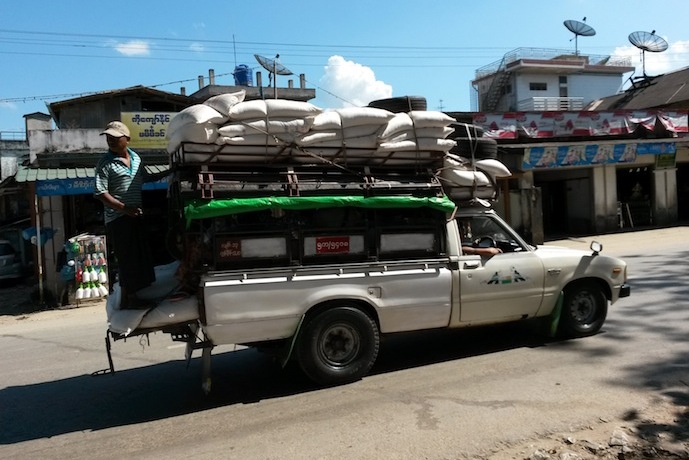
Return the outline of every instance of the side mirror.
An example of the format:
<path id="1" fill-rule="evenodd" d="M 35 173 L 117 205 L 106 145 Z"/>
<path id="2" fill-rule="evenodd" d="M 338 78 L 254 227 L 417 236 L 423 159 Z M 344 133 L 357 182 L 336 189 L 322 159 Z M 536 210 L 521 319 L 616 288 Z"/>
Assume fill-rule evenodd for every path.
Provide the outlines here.
<path id="1" fill-rule="evenodd" d="M 604 246 L 600 243 L 596 241 L 592 241 L 590 247 L 593 253 L 593 255 L 597 255 L 602 251 L 603 247 Z"/>

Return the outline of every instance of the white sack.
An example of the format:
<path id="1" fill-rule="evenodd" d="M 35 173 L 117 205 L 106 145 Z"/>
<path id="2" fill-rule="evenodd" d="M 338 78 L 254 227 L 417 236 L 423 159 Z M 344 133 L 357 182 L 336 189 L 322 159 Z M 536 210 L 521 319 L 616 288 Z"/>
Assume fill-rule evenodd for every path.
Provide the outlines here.
<path id="1" fill-rule="evenodd" d="M 182 142 L 189 142 L 205 144 L 210 144 L 216 141 L 218 136 L 217 125 L 209 122 L 210 123 L 198 124 L 189 124 L 183 125 L 174 131 L 168 142 L 167 151 L 171 153 L 175 152 Z"/>
<path id="2" fill-rule="evenodd" d="M 289 133 L 282 134 L 247 134 L 243 136 L 236 136 L 232 137 L 220 136 L 214 142 L 219 145 L 229 144 L 234 145 L 248 145 L 246 146 L 254 145 L 261 146 L 265 145 L 270 146 L 290 145 L 294 140 L 294 135 Z"/>
<path id="3" fill-rule="evenodd" d="M 443 112 L 433 111 L 413 111 L 408 113 L 398 113 L 388 122 L 386 127 L 381 134 L 381 138 L 389 138 L 395 136 L 398 132 L 414 129 L 437 127 L 446 127 L 457 121 Z"/>
<path id="4" fill-rule="evenodd" d="M 231 107 L 228 114 L 231 120 L 241 120 L 262 118 L 285 117 L 303 118 L 312 115 L 317 115 L 323 111 L 312 104 L 305 102 L 280 99 L 270 99 L 268 100 L 256 100 L 241 102 Z"/>
<path id="5" fill-rule="evenodd" d="M 296 140 L 297 144 L 302 145 L 312 145 L 317 143 L 324 142 L 368 136 L 373 136 L 377 138 L 377 134 L 380 128 L 375 125 L 358 125 L 360 126 L 348 127 L 343 129 L 327 130 L 312 130 L 305 134 L 300 136 Z"/>
<path id="6" fill-rule="evenodd" d="M 232 93 L 222 94 L 211 97 L 203 103 L 213 108 L 223 115 L 225 116 L 229 116 L 229 112 L 232 106 L 244 101 L 246 93 L 245 89 Z"/>
<path id="7" fill-rule="evenodd" d="M 263 134 L 268 133 L 272 134 L 295 133 L 304 133 L 308 132 L 313 122 L 314 117 L 307 117 L 300 119 L 289 118 L 263 119 L 258 119 L 230 122 L 218 128 L 218 132 L 222 136 L 230 137 L 239 136 L 247 134 Z"/>
<path id="8" fill-rule="evenodd" d="M 382 109 L 370 107 L 345 107 L 347 108 L 334 109 L 340 116 L 342 127 L 351 127 L 365 125 L 384 125 L 396 115 L 389 111 Z"/>
<path id="9" fill-rule="evenodd" d="M 168 138 L 172 138 L 176 130 L 187 124 L 204 124 L 208 123 L 221 124 L 227 121 L 227 116 L 223 115 L 215 109 L 205 104 L 198 104 L 185 108 L 172 118 L 168 127 Z"/>
<path id="10" fill-rule="evenodd" d="M 437 138 L 444 139 L 455 131 L 449 127 L 431 127 L 429 128 L 422 128 L 400 131 L 388 138 L 381 138 L 381 142 L 398 142 L 406 140 L 413 140 L 416 138 Z"/>
<path id="11" fill-rule="evenodd" d="M 446 152 L 453 148 L 456 144 L 455 140 L 432 138 L 419 138 L 415 141 L 411 140 L 406 140 L 398 142 L 385 142 L 380 144 L 378 148 L 378 152 L 401 151 L 421 150 L 434 151 L 441 151 Z"/>
<path id="12" fill-rule="evenodd" d="M 344 138 L 326 139 L 322 138 L 317 140 L 316 137 L 323 133 L 320 133 L 313 136 L 308 136 L 311 138 L 309 143 L 307 144 L 302 143 L 302 139 L 297 139 L 296 143 L 306 148 L 309 148 L 313 146 L 335 148 L 342 147 L 376 149 L 378 143 L 378 139 L 376 135 L 362 136 Z"/>
<path id="13" fill-rule="evenodd" d="M 474 163 L 477 169 L 479 169 L 487 173 L 493 177 L 507 177 L 511 176 L 510 170 L 501 161 L 493 159 L 483 159 L 477 161 Z"/>

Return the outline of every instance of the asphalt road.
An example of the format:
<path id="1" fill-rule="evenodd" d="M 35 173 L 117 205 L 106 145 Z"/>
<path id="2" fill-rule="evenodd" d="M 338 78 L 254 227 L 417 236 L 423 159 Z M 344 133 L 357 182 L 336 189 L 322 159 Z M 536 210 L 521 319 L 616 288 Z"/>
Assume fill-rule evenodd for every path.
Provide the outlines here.
<path id="1" fill-rule="evenodd" d="M 612 306 L 602 334 L 572 341 L 549 341 L 534 335 L 524 324 L 459 331 L 435 331 L 388 337 L 382 344 L 381 353 L 371 375 L 354 384 L 330 388 L 316 388 L 295 368 L 284 369 L 256 351 L 219 347 L 213 353 L 213 392 L 205 397 L 200 386 L 200 360 L 196 354 L 187 369 L 183 347 L 162 334 L 151 335 L 149 344 L 136 338 L 112 344 L 116 374 L 92 376 L 93 372 L 107 367 L 105 348 L 105 312 L 101 306 L 0 317 L 0 459 L 110 459 L 114 458 L 207 459 L 417 459 L 486 458 L 522 441 L 607 420 L 639 425 L 648 422 L 638 415 L 660 404 L 680 409 L 688 406 L 689 356 L 685 342 L 689 328 L 689 290 L 686 279 L 689 253 L 689 227 L 599 236 L 605 252 L 623 257 L 628 262 L 633 295 Z M 586 249 L 591 238 L 551 243 Z"/>

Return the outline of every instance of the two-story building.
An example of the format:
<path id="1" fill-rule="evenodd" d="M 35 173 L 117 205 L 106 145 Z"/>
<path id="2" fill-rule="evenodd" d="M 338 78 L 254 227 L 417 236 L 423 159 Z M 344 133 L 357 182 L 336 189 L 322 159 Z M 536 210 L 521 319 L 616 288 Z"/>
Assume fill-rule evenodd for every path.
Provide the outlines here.
<path id="1" fill-rule="evenodd" d="M 642 91 L 640 79 L 629 79 L 637 85 L 626 91 L 620 91 L 626 81 L 624 75 L 634 70 L 629 59 L 575 54 L 554 50 L 538 50 L 521 48 L 509 53 L 501 60 L 477 70 L 474 82 L 474 112 L 455 116 L 483 127 L 484 135 L 498 140 L 499 156 L 515 173 L 501 204 L 503 211 L 515 226 L 535 242 L 564 235 L 606 232 L 622 228 L 671 224 L 679 220 L 677 166 L 689 161 L 687 130 L 687 106 L 677 102 L 684 96 L 675 82 L 685 76 L 659 76 Z M 677 93 L 672 104 L 666 103 L 673 90 Z"/>

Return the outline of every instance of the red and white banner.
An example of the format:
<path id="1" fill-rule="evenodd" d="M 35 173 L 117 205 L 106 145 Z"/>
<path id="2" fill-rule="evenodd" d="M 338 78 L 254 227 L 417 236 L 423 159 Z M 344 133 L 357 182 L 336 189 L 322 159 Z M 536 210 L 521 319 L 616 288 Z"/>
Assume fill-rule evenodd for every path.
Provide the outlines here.
<path id="1" fill-rule="evenodd" d="M 483 128 L 485 137 L 501 139 L 569 137 L 582 136 L 601 136 L 620 135 L 632 133 L 639 127 L 651 132 L 666 130 L 675 133 L 689 133 L 689 117 L 687 111 L 623 111 L 609 112 L 587 111 L 574 112 L 556 111 L 544 112 L 476 113 L 473 117 L 473 124 Z"/>

